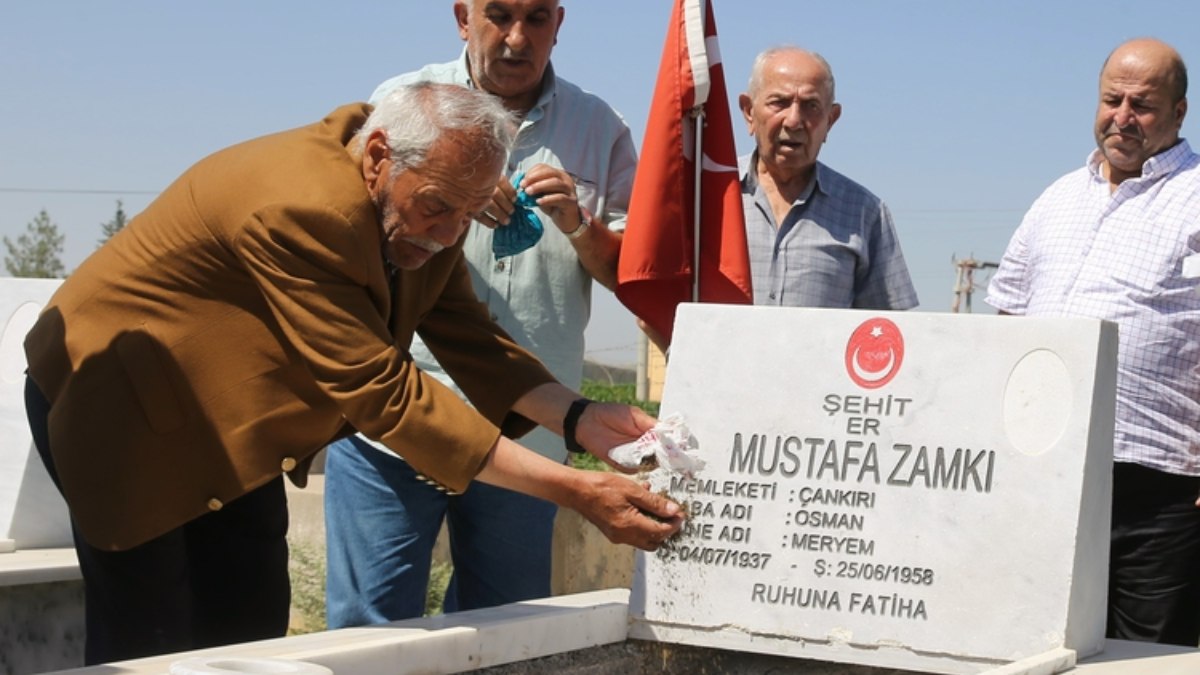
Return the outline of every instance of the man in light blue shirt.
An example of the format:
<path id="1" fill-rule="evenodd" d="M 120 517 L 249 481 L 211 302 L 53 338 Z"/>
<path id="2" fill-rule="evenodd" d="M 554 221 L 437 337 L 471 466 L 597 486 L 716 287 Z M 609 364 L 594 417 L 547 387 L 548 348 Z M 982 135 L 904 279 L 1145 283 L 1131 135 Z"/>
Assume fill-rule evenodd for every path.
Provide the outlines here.
<path id="1" fill-rule="evenodd" d="M 842 109 L 834 98 L 834 78 L 828 63 L 820 55 L 794 47 L 766 49 L 755 61 L 747 93 L 740 95 L 739 103 L 751 134 L 756 138 L 756 150 L 739 160 L 755 304 L 814 307 L 901 310 L 917 306 L 917 297 L 902 254 L 890 212 L 882 201 L 862 186 L 817 161 L 819 151 Z"/>
<path id="2" fill-rule="evenodd" d="M 493 319 L 521 345 L 532 351 L 564 385 L 577 389 L 581 383 L 585 329 L 590 312 L 592 278 L 611 289 L 615 284 L 620 238 L 637 160 L 630 132 L 618 114 L 597 97 L 556 76 L 549 57 L 565 12 L 554 0 L 461 0 L 453 4 L 460 37 L 468 43 L 459 59 L 395 77 L 381 84 L 372 97 L 373 102 L 398 85 L 419 81 L 449 82 L 490 91 L 523 120 L 494 200 L 467 232 L 463 249 L 477 296 L 487 305 Z M 445 611 L 472 609 L 550 595 L 550 557 L 555 507 L 550 503 L 480 483 L 451 498 L 428 485 L 399 457 L 359 436 L 330 445 L 326 463 L 327 611 L 330 628 L 411 618 L 423 614 L 433 544 L 444 519 L 448 525 L 455 570 L 445 600 Z M 492 251 L 495 228 L 509 226 L 519 188 L 535 199 L 544 233 L 532 248 L 499 259 Z M 522 439 L 522 444 L 561 463 L 567 455 L 559 436 L 540 428 Z M 411 349 L 419 368 L 455 387 L 419 339 Z M 510 179 L 524 174 L 516 188 Z"/>

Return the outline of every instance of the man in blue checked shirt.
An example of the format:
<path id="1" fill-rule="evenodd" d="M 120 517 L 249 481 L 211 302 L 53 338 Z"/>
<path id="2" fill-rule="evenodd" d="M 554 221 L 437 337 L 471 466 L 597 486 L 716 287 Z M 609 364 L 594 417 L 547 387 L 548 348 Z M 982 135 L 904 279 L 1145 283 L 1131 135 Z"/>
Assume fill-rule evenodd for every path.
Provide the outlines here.
<path id="1" fill-rule="evenodd" d="M 829 64 L 818 54 L 790 46 L 769 49 L 759 54 L 753 65 L 748 90 L 738 100 L 749 130 L 756 140 L 756 150 L 739 160 L 755 304 L 763 305 L 900 310 L 914 308 L 918 302 L 887 205 L 865 188 L 817 161 L 819 151 L 842 109 L 835 101 L 834 78 Z"/>
<path id="2" fill-rule="evenodd" d="M 1084 166 L 1057 180 L 1035 201 L 1015 233 L 990 284 L 987 302 L 1003 313 L 1036 316 L 1081 316 L 1115 321 L 1119 327 L 1108 620 L 1108 637 L 1194 646 L 1200 641 L 1200 412 L 1200 158 L 1179 135 L 1187 109 L 1185 64 L 1175 49 L 1156 39 L 1135 39 L 1117 47 L 1102 66 L 1095 132 L 1097 145 Z"/>

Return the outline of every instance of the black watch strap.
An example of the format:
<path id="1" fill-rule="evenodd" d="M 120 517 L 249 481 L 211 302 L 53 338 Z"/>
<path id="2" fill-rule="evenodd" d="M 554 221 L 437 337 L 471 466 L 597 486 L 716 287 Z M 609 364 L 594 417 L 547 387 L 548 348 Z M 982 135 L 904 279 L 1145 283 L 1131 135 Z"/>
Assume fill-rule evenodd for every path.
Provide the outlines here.
<path id="1" fill-rule="evenodd" d="M 586 398 L 580 398 L 571 403 L 565 416 L 563 422 L 563 436 L 566 449 L 571 453 L 586 454 L 587 450 L 580 445 L 576 437 L 576 433 L 578 422 L 586 407 L 594 401 Z"/>

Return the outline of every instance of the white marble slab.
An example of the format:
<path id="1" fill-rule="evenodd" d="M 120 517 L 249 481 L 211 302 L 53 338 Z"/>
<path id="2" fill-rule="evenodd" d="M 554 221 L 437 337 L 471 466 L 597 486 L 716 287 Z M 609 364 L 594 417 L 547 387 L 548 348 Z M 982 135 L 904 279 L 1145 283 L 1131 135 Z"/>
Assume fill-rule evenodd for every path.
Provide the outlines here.
<path id="1" fill-rule="evenodd" d="M 280 658 L 324 665 L 338 675 L 413 675 L 463 672 L 623 641 L 627 630 L 627 590 L 617 589 L 512 604 L 499 607 L 361 628 L 351 628 L 156 657 L 66 671 L 74 675 L 164 675 L 172 663 L 185 658 L 222 655 L 232 658 Z"/>
<path id="2" fill-rule="evenodd" d="M 1116 329 L 1100 321 L 705 305 L 686 305 L 679 310 L 661 413 L 684 413 L 708 465 L 694 482 L 654 475 L 655 486 L 688 505 L 690 519 L 684 534 L 654 555 L 640 556 L 631 605 L 632 637 L 943 673 L 973 673 L 1061 648 L 1092 655 L 1103 645 L 1108 541 Z"/>
<path id="3" fill-rule="evenodd" d="M 71 534 L 65 502 L 50 480 L 33 446 L 24 407 L 25 361 L 23 346 L 24 337 L 36 320 L 38 314 L 61 281 L 57 280 L 0 278 L 0 318 L 4 321 L 0 336 L 0 440 L 0 509 L 0 540 L 10 540 L 2 549 L 13 550 L 71 546 Z"/>
<path id="4" fill-rule="evenodd" d="M 27 585 L 80 580 L 81 575 L 75 550 L 71 548 L 47 548 L 22 550 L 0 556 L 0 587 Z"/>
<path id="5" fill-rule="evenodd" d="M 377 627 L 345 629 L 149 658 L 59 672 L 58 675 L 165 675 L 171 663 L 190 657 L 221 654 L 234 658 L 279 658 L 323 664 L 337 675 L 406 675 L 465 672 L 505 663 L 513 663 L 620 642 L 626 638 L 629 591 L 620 589 L 556 597 L 490 609 L 458 613 L 453 621 L 439 617 L 398 622 Z M 1069 673 L 1076 675 L 1193 675 L 1200 672 L 1200 650 L 1109 640 L 1103 653 L 1080 661 Z M 603 672 L 591 667 L 581 670 L 552 671 L 558 675 L 582 675 Z M 648 663 L 639 672 L 656 672 L 660 664 Z M 545 672 L 531 667 L 529 673 Z"/>

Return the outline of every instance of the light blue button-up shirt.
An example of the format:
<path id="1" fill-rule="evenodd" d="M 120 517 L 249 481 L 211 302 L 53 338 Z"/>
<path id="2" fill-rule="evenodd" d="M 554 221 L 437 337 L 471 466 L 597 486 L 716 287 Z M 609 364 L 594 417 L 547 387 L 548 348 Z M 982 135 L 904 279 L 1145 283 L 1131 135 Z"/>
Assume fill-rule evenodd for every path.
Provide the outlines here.
<path id="1" fill-rule="evenodd" d="M 476 222 L 467 231 L 464 250 L 476 295 L 486 304 L 493 319 L 521 345 L 532 351 L 563 384 L 577 390 L 581 383 L 585 349 L 584 332 L 590 315 L 592 279 L 579 261 L 573 245 L 545 213 L 535 207 L 534 212 L 542 220 L 545 233 L 533 248 L 498 261 L 492 253 L 493 230 Z M 562 168 L 574 178 L 579 204 L 615 230 L 623 229 L 636 166 L 636 151 L 628 127 L 618 113 L 598 97 L 559 77 L 547 66 L 539 99 L 523 120 L 505 170 L 509 178 L 540 163 Z M 472 87 L 465 48 L 458 61 L 433 65 L 384 81 L 370 98 L 373 103 L 398 86 L 426 80 Z M 566 452 L 561 437 L 540 428 L 521 439 L 521 444 L 557 461 L 565 460 Z M 460 392 L 418 337 L 410 350 L 418 367 Z"/>

